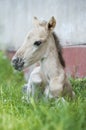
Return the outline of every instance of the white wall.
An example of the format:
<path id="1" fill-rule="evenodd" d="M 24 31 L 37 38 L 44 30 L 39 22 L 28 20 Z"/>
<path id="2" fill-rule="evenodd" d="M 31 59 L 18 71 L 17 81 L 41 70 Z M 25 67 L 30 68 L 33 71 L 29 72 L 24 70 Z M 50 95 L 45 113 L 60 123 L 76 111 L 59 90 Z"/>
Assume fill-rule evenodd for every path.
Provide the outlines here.
<path id="1" fill-rule="evenodd" d="M 56 31 L 61 40 L 61 42 L 63 45 L 70 44 L 81 44 L 86 43 L 86 0 L 0 0 L 0 49 L 4 47 L 4 46 L 7 47 L 7 46 L 14 47 L 17 49 L 22 43 L 26 34 L 31 28 L 32 24 L 32 20 L 33 16 L 36 16 L 41 19 L 48 20 L 51 16 L 55 16 L 57 21 Z"/>

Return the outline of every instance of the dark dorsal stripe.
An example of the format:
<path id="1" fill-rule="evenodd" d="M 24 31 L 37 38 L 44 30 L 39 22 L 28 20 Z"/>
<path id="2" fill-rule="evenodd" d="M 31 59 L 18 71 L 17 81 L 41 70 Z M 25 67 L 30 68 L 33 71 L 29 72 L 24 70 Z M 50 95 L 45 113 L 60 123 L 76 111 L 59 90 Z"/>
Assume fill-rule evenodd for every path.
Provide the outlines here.
<path id="1" fill-rule="evenodd" d="M 52 33 L 54 38 L 56 47 L 57 48 L 58 56 L 61 64 L 65 69 L 65 62 L 62 55 L 62 48 L 60 44 L 59 40 L 55 32 Z"/>

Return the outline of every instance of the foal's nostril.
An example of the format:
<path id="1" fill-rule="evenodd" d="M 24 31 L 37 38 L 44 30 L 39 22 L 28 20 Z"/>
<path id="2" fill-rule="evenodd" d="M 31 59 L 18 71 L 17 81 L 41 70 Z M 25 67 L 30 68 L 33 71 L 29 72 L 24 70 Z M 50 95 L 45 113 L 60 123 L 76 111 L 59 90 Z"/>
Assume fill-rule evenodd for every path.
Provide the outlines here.
<path id="1" fill-rule="evenodd" d="M 12 61 L 13 65 L 14 64 L 18 63 L 19 59 L 18 56 L 17 58 L 13 58 Z"/>
<path id="2" fill-rule="evenodd" d="M 14 57 L 12 60 L 12 65 L 13 65 L 15 69 L 20 70 L 23 68 L 24 64 L 24 60 L 22 58 L 18 57 Z"/>

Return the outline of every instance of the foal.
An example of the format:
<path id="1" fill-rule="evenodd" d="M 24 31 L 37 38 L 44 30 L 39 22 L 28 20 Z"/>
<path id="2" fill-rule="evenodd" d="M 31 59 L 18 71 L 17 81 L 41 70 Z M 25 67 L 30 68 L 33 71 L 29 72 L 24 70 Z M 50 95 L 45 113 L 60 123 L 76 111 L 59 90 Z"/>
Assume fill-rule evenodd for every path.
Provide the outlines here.
<path id="1" fill-rule="evenodd" d="M 75 96 L 74 95 L 74 93 L 70 84 L 64 71 L 65 64 L 64 60 L 62 56 L 62 51 L 61 46 L 59 42 L 59 40 L 55 33 L 53 31 L 56 25 L 56 21 L 54 17 L 51 17 L 50 21 L 49 22 L 43 21 L 39 21 L 35 16 L 34 21 L 34 25 L 35 25 L 32 31 L 28 33 L 23 44 L 13 57 L 12 61 L 14 68 L 20 71 L 21 70 L 25 68 L 30 66 L 35 63 L 40 62 L 40 66 L 35 68 L 31 74 L 28 82 L 27 93 L 28 97 L 29 95 L 33 95 L 33 97 L 38 87 L 42 93 L 43 91 L 46 96 L 46 97 L 53 98 L 58 97 L 66 95 L 65 94 L 71 97 Z"/>

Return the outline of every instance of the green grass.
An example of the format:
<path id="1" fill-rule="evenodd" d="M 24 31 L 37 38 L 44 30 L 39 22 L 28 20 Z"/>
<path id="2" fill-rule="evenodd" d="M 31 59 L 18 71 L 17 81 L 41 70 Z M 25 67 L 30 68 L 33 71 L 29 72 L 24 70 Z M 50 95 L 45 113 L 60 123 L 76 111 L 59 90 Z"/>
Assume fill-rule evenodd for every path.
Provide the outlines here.
<path id="1" fill-rule="evenodd" d="M 32 104 L 27 104 L 26 102 L 22 102 L 21 97 L 22 99 L 22 86 L 25 82 L 23 76 L 23 74 L 15 71 L 12 68 L 10 64 L 10 61 L 4 56 L 2 52 L 0 52 L 0 130 L 86 130 L 86 78 L 82 79 L 71 79 L 71 82 L 74 90 L 76 94 L 76 99 L 72 101 L 68 99 L 64 102 L 63 103 L 61 99 L 51 101 L 40 99 L 36 104 L 32 98 L 31 103 Z"/>

